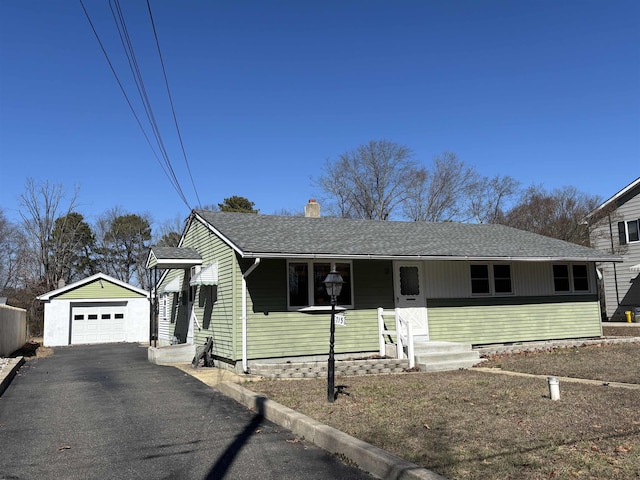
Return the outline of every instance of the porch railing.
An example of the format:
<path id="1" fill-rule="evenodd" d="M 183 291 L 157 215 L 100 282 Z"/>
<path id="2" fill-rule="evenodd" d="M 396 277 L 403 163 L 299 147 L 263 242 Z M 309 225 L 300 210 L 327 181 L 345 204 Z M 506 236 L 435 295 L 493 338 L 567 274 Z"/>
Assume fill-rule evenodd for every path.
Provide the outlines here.
<path id="1" fill-rule="evenodd" d="M 386 345 L 385 336 L 395 336 L 396 340 L 396 355 L 398 359 L 404 358 L 404 349 L 407 348 L 407 357 L 409 361 L 409 368 L 413 368 L 415 363 L 414 344 L 411 324 L 402 317 L 397 309 L 393 311 L 386 311 L 381 307 L 377 308 L 378 316 L 379 338 L 379 349 L 381 357 L 385 355 Z M 384 318 L 394 316 L 395 330 L 391 330 L 387 329 Z"/>

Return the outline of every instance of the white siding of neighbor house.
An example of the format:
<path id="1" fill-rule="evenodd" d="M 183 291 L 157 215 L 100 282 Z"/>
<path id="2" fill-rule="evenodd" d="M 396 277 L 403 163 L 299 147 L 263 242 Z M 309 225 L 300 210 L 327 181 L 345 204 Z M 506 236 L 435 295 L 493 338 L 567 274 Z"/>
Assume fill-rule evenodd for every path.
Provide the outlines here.
<path id="1" fill-rule="evenodd" d="M 634 242 L 621 246 L 618 237 L 618 221 L 630 221 L 640 219 L 640 192 L 619 206 L 611 216 L 611 230 L 609 223 L 606 219 L 591 231 L 591 241 L 594 248 L 602 251 L 622 255 L 624 263 L 605 263 L 597 265 L 603 276 L 603 283 L 607 318 L 615 320 L 623 320 L 625 311 L 640 306 L 640 273 L 630 271 L 629 267 L 640 264 L 640 242 Z"/>

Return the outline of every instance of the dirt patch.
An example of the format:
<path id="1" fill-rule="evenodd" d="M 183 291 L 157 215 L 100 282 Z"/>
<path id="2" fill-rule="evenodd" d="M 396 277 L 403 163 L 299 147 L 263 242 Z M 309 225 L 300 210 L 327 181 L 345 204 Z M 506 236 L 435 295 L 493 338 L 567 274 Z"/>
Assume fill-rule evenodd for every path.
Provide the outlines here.
<path id="1" fill-rule="evenodd" d="M 640 337 L 640 323 L 629 324 L 619 325 L 608 325 L 605 323 L 603 323 L 603 335 L 607 337 Z"/>
<path id="2" fill-rule="evenodd" d="M 568 383 L 561 384 L 561 401 L 551 401 L 545 379 L 496 375 L 470 369 L 465 371 L 350 377 L 338 377 L 350 395 L 340 395 L 334 404 L 326 403 L 326 379 L 295 381 L 268 380 L 244 386 L 309 416 L 452 479 L 539 479 L 543 478 L 624 479 L 637 478 L 640 474 L 640 394 L 638 390 Z M 559 357 L 555 351 L 517 356 L 519 362 L 532 364 L 531 373 L 545 374 L 562 366 L 575 372 L 592 371 L 591 377 L 606 378 L 618 377 L 624 366 L 631 371 L 636 383 L 640 383 L 640 344 L 633 344 L 623 348 L 615 346 L 581 348 L 579 353 L 568 351 Z"/>
<path id="3" fill-rule="evenodd" d="M 39 339 L 32 339 L 26 343 L 19 349 L 8 356 L 13 358 L 21 356 L 28 360 L 35 358 L 42 358 L 47 357 L 53 355 L 53 349 L 49 347 L 42 346 L 42 341 Z"/>

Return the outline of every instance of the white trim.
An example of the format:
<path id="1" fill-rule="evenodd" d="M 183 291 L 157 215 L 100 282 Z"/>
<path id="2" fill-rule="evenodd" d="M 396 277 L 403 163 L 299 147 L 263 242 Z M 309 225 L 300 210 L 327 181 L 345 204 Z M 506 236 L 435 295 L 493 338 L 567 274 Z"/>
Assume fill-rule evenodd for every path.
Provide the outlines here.
<path id="1" fill-rule="evenodd" d="M 640 272 L 640 264 L 637 264 L 632 266 L 628 269 L 632 272 Z"/>
<path id="2" fill-rule="evenodd" d="M 640 184 L 640 177 L 633 181 L 628 185 L 608 199 L 596 208 L 590 213 L 588 214 L 586 218 L 590 218 L 592 216 L 597 212 L 602 209 L 610 203 L 616 200 Z"/>
<path id="3" fill-rule="evenodd" d="M 360 254 L 343 255 L 337 254 L 316 254 L 302 253 L 298 254 L 286 253 L 256 252 L 243 252 L 235 248 L 235 250 L 241 254 L 242 258 L 261 258 L 284 259 L 309 260 L 357 260 L 361 259 L 372 260 L 428 261 L 433 260 L 468 261 L 501 262 L 534 262 L 538 263 L 543 262 L 624 262 L 623 257 L 616 255 L 609 255 L 606 257 L 521 257 L 509 256 L 501 257 L 479 256 L 457 256 L 435 255 L 394 255 Z"/>
<path id="4" fill-rule="evenodd" d="M 323 306 L 309 306 L 300 308 L 294 311 L 305 313 L 312 312 L 331 312 L 332 310 L 331 305 L 325 305 Z M 337 311 L 346 311 L 348 307 L 340 306 L 336 306 L 335 309 Z"/>

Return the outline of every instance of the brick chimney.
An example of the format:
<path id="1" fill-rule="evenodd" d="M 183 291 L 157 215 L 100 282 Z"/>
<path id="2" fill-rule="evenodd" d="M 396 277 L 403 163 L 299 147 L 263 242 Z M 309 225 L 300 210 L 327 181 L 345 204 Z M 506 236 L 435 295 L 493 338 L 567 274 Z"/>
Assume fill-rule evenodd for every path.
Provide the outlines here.
<path id="1" fill-rule="evenodd" d="M 316 201 L 315 199 L 309 199 L 308 204 L 305 205 L 305 217 L 319 218 L 320 216 L 320 206 Z"/>

